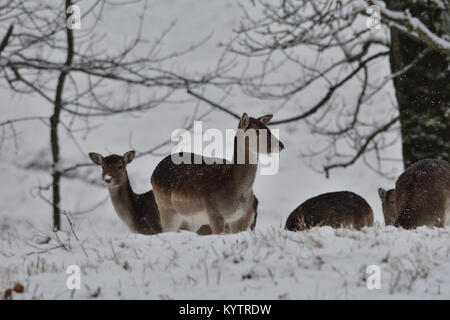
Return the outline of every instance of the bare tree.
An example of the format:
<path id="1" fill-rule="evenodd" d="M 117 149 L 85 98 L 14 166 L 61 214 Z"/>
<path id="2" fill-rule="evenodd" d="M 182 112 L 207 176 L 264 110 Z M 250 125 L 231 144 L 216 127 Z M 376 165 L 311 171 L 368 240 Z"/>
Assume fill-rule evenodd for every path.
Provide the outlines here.
<path id="1" fill-rule="evenodd" d="M 106 0 L 86 1 L 46 1 L 2 0 L 0 4 L 0 21 L 9 26 L 0 44 L 1 79 L 3 79 L 15 93 L 37 95 L 53 107 L 50 117 L 39 114 L 22 118 L 11 119 L 0 123 L 0 127 L 9 128 L 14 133 L 16 123 L 26 121 L 41 121 L 49 127 L 49 144 L 52 156 L 51 172 L 52 178 L 51 184 L 40 187 L 40 191 L 51 190 L 52 195 L 50 199 L 40 194 L 53 208 L 53 223 L 55 231 L 60 228 L 61 201 L 60 182 L 62 177 L 70 177 L 72 171 L 89 165 L 82 163 L 65 167 L 61 157 L 60 131 L 65 130 L 76 145 L 76 139 L 72 131 L 75 120 L 82 119 L 85 124 L 85 130 L 90 131 L 89 119 L 124 113 L 136 113 L 148 111 L 166 101 L 176 90 L 185 88 L 185 83 L 189 82 L 194 88 L 216 77 L 217 70 L 203 75 L 197 79 L 182 76 L 164 67 L 167 63 L 187 52 L 194 50 L 201 42 L 180 52 L 163 55 L 160 49 L 162 40 L 167 34 L 169 29 L 153 42 L 143 38 L 141 31 L 147 5 L 146 1 L 142 1 L 142 12 L 137 21 L 137 31 L 135 37 L 123 48 L 115 52 L 108 47 L 94 31 L 108 3 Z M 79 30 L 73 29 L 74 16 L 73 6 L 75 2 L 81 9 L 83 27 Z M 139 155 L 149 154 L 167 143 L 167 141 L 146 151 L 141 151 Z M 117 91 L 126 96 L 117 96 Z M 125 90 L 113 90 L 120 87 Z"/>
<path id="2" fill-rule="evenodd" d="M 249 96 L 278 103 L 280 108 L 299 113 L 272 122 L 272 124 L 284 124 L 305 121 L 313 133 L 321 137 L 318 144 L 303 153 L 312 167 L 327 174 L 331 169 L 348 167 L 361 159 L 372 169 L 381 174 L 389 174 L 382 164 L 389 160 L 394 161 L 388 148 L 398 141 L 400 123 L 403 148 L 403 161 L 406 166 L 419 159 L 426 157 L 448 159 L 450 150 L 449 131 L 450 72 L 449 3 L 444 1 L 383 1 L 287 0 L 276 1 L 260 0 L 251 2 L 243 6 L 244 18 L 236 33 L 236 39 L 227 46 L 229 52 L 245 58 L 247 69 L 241 74 L 225 78 L 242 89 Z M 397 103 L 385 95 L 385 89 L 392 85 L 394 79 Z M 237 117 L 225 108 L 216 104 L 205 97 L 191 91 L 196 97 Z M 377 15 L 368 12 L 369 6 L 377 6 L 382 20 L 377 22 Z M 390 62 L 392 72 L 379 73 L 389 68 Z M 373 26 L 366 22 L 375 19 Z"/>

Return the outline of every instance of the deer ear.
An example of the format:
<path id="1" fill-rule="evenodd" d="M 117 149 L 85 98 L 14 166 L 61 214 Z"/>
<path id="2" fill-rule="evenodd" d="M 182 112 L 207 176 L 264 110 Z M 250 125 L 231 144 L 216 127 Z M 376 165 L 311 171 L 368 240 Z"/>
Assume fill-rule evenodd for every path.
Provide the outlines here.
<path id="1" fill-rule="evenodd" d="M 135 156 L 135 151 L 133 150 L 126 152 L 123 156 L 124 163 L 127 164 L 128 164 L 133 161 L 133 160 Z"/>
<path id="2" fill-rule="evenodd" d="M 93 163 L 97 165 L 102 165 L 103 161 L 103 156 L 97 153 L 92 152 L 88 154 L 90 155 L 89 156 Z"/>
<path id="3" fill-rule="evenodd" d="M 382 188 L 379 188 L 378 191 L 379 196 L 381 200 L 385 200 L 386 192 L 386 190 Z"/>
<path id="4" fill-rule="evenodd" d="M 240 120 L 239 127 L 240 128 L 245 130 L 246 129 L 247 129 L 250 123 L 249 117 L 248 117 L 247 113 L 244 112 Z"/>
<path id="5" fill-rule="evenodd" d="M 267 125 L 272 118 L 273 116 L 272 114 L 268 114 L 263 116 L 262 116 L 257 119 L 266 125 Z"/>

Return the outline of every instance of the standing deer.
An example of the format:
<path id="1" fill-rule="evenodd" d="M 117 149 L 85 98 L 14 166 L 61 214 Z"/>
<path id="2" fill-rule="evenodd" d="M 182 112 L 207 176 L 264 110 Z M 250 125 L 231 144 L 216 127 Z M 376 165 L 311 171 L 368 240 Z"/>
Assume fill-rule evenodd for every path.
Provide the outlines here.
<path id="1" fill-rule="evenodd" d="M 102 166 L 102 180 L 108 188 L 114 209 L 119 217 L 128 227 L 133 232 L 148 235 L 154 234 L 162 232 L 158 208 L 155 199 L 154 194 L 152 190 L 142 194 L 133 193 L 125 166 L 134 160 L 135 151 L 130 151 L 121 156 L 115 154 L 104 157 L 97 153 L 89 153 L 90 159 L 96 164 Z M 252 205 L 254 216 L 252 223 L 252 230 L 254 229 L 256 222 L 258 199 L 253 195 Z M 194 230 L 200 235 L 208 235 L 212 233 L 211 228 L 207 224 L 201 226 L 198 230 Z M 185 224 L 179 228 L 187 230 L 189 225 Z"/>
<path id="2" fill-rule="evenodd" d="M 416 162 L 406 169 L 399 177 L 396 182 L 395 191 L 395 206 L 399 216 L 394 226 L 410 229 L 420 226 L 439 227 L 444 227 L 446 223 L 450 222 L 450 165 L 447 161 L 434 159 L 425 159 Z"/>
<path id="3" fill-rule="evenodd" d="M 296 231 L 300 231 L 308 229 L 315 226 L 330 226 L 334 228 L 344 227 L 353 228 L 360 230 L 365 226 L 373 226 L 373 212 L 370 206 L 364 198 L 352 192 L 345 191 L 322 194 L 318 196 L 309 199 L 304 202 L 291 213 L 288 218 L 285 225 L 285 230 Z"/>
<path id="4" fill-rule="evenodd" d="M 89 153 L 90 158 L 94 164 L 102 166 L 102 179 L 109 191 L 113 206 L 118 216 L 128 227 L 133 232 L 148 235 L 162 232 L 159 216 L 158 208 L 156 204 L 153 192 L 151 190 L 142 194 L 138 194 L 134 193 L 131 187 L 127 172 L 126 167 L 135 158 L 135 151 L 128 151 L 122 156 L 114 154 L 104 157 L 97 153 Z"/>
<path id="5" fill-rule="evenodd" d="M 257 118 L 253 118 L 244 113 L 240 120 L 234 140 L 234 147 L 233 162 L 230 163 L 223 159 L 217 159 L 205 157 L 191 153 L 178 153 L 182 159 L 190 159 L 190 163 L 174 163 L 172 155 L 167 156 L 158 164 L 151 177 L 151 181 L 160 213 L 161 223 L 163 231 L 177 231 L 186 222 L 191 230 L 198 230 L 198 226 L 202 224 L 209 224 L 213 234 L 224 234 L 228 223 L 230 233 L 247 230 L 255 220 L 255 199 L 252 188 L 256 176 L 258 153 L 279 153 L 284 146 L 270 131 L 267 126 L 273 115 L 267 115 Z M 250 134 L 257 139 L 256 143 L 251 143 Z M 259 148 L 261 140 L 266 144 Z"/>
<path id="6" fill-rule="evenodd" d="M 382 203 L 382 209 L 384 217 L 385 225 L 394 225 L 398 217 L 398 214 L 396 209 L 395 190 L 395 189 L 386 190 L 382 188 L 378 188 L 378 193 Z"/>

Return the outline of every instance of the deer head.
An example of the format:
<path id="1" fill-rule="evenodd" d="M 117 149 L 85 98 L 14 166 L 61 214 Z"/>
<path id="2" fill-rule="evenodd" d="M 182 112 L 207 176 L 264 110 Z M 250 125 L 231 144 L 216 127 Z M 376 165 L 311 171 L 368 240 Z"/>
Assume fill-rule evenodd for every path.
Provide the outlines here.
<path id="1" fill-rule="evenodd" d="M 257 154 L 264 154 L 279 153 L 284 147 L 284 145 L 276 136 L 275 137 L 267 126 L 273 116 L 270 114 L 255 118 L 250 117 L 244 112 L 239 122 L 238 129 L 236 135 L 238 142 L 245 140 L 246 148 L 250 153 Z M 244 138 L 249 137 L 249 139 Z"/>
<path id="2" fill-rule="evenodd" d="M 395 189 L 386 190 L 382 188 L 378 189 L 379 196 L 382 202 L 382 209 L 386 225 L 394 225 L 397 219 L 398 215 L 396 210 Z"/>
<path id="3" fill-rule="evenodd" d="M 90 158 L 94 164 L 102 166 L 102 180 L 107 187 L 110 188 L 118 187 L 122 185 L 128 181 L 128 178 L 126 170 L 126 165 L 133 161 L 136 151 L 132 150 L 127 152 L 122 156 L 121 156 L 115 154 L 104 157 L 97 153 L 89 153 Z"/>

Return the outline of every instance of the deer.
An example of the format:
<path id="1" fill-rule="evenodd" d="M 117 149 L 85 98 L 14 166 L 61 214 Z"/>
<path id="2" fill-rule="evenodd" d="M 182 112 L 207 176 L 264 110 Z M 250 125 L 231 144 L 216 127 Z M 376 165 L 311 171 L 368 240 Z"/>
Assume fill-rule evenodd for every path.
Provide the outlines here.
<path id="1" fill-rule="evenodd" d="M 257 118 L 250 117 L 244 112 L 239 121 L 234 140 L 234 147 L 233 158 L 231 162 L 224 159 L 208 157 L 188 152 L 179 152 L 178 157 L 190 160 L 177 163 L 173 160 L 173 154 L 168 156 L 159 162 L 151 177 L 151 182 L 160 214 L 162 230 L 173 232 L 179 230 L 181 225 L 188 223 L 190 230 L 198 229 L 199 224 L 208 224 L 213 234 L 235 233 L 248 230 L 256 219 L 255 198 L 252 190 L 257 171 L 258 154 L 279 154 L 285 145 L 273 135 L 267 126 L 272 117 L 270 114 Z M 225 225 L 230 226 L 227 231 Z"/>
<path id="2" fill-rule="evenodd" d="M 119 217 L 127 226 L 132 232 L 147 235 L 156 234 L 162 232 L 158 210 L 153 191 L 151 190 L 141 194 L 137 194 L 133 192 L 127 172 L 126 167 L 135 157 L 135 150 L 127 151 L 123 156 L 115 154 L 104 157 L 98 153 L 90 152 L 89 156 L 93 163 L 102 167 L 102 180 L 108 189 L 114 209 Z"/>
<path id="3" fill-rule="evenodd" d="M 289 215 L 285 225 L 285 229 L 291 231 L 302 231 L 317 226 L 329 226 L 333 228 L 353 228 L 359 230 L 366 226 L 373 226 L 373 212 L 370 206 L 365 199 L 355 193 L 348 191 L 340 191 L 321 194 L 315 197 L 308 199 L 299 206 Z"/>
<path id="4" fill-rule="evenodd" d="M 394 225 L 398 217 L 398 214 L 396 209 L 395 190 L 396 189 L 391 189 L 387 190 L 383 188 L 379 188 L 378 193 L 382 203 L 382 210 L 384 217 L 385 225 L 387 226 Z"/>
<path id="5" fill-rule="evenodd" d="M 398 217 L 394 225 L 406 229 L 413 229 L 420 226 L 437 227 L 443 227 L 450 222 L 450 165 L 447 161 L 435 159 L 423 159 L 414 163 L 405 170 L 398 178 L 395 185 L 395 206 Z"/>
<path id="6" fill-rule="evenodd" d="M 123 156 L 114 154 L 104 157 L 98 153 L 90 152 L 89 156 L 93 163 L 102 167 L 102 181 L 108 188 L 114 209 L 119 217 L 127 226 L 132 232 L 147 235 L 157 234 L 162 232 L 158 208 L 156 203 L 154 194 L 152 190 L 139 194 L 134 193 L 131 186 L 127 172 L 126 167 L 135 158 L 135 150 L 127 151 Z M 256 223 L 258 200 L 253 194 L 252 205 L 254 213 L 254 217 L 251 229 L 254 229 Z M 194 230 L 200 235 L 208 235 L 212 234 L 211 228 L 207 225 L 203 225 L 198 230 Z M 184 225 L 179 229 L 186 230 L 188 226 Z"/>

